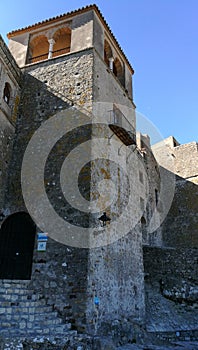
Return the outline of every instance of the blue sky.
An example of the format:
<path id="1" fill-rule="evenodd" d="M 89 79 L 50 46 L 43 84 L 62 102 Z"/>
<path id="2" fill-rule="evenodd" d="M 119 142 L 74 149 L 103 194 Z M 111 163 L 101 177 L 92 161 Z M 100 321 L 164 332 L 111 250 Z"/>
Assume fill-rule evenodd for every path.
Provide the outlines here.
<path id="1" fill-rule="evenodd" d="M 15 29 L 21 28 L 42 20 L 94 3 L 98 6 L 133 67 L 135 71 L 133 82 L 134 96 L 134 101 L 137 107 L 137 111 L 141 113 L 157 127 L 163 138 L 173 135 L 181 143 L 187 143 L 193 141 L 198 141 L 198 23 L 197 19 L 198 7 L 198 0 L 98 0 L 90 2 L 86 0 L 59 0 L 55 1 L 49 0 L 35 0 L 31 2 L 23 0 L 10 0 L 9 2 L 1 1 L 0 6 L 0 33 L 7 42 L 6 33 Z"/>

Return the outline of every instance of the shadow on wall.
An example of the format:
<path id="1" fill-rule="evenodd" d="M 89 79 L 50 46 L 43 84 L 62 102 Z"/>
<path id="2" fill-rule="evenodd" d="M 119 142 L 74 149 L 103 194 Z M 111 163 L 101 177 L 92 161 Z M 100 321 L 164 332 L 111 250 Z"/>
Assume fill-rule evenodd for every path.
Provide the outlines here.
<path id="1" fill-rule="evenodd" d="M 24 210 L 24 206 L 21 188 L 21 167 L 24 153 L 29 142 L 36 130 L 40 127 L 42 123 L 54 114 L 58 110 L 63 110 L 71 106 L 70 100 L 67 102 L 52 92 L 50 92 L 46 85 L 46 82 L 42 82 L 28 74 L 25 73 L 22 78 L 22 83 L 23 89 L 21 96 L 17 119 L 11 162 L 10 161 L 7 190 L 5 197 L 5 202 L 4 207 L 9 207 L 12 212 L 20 210 Z"/>
<path id="2" fill-rule="evenodd" d="M 181 177 L 176 176 L 176 185 L 174 198 L 169 212 L 165 220 L 162 225 L 162 232 L 163 242 L 165 246 L 172 247 L 181 247 L 185 248 L 189 247 L 194 248 L 198 248 L 198 185 Z"/>

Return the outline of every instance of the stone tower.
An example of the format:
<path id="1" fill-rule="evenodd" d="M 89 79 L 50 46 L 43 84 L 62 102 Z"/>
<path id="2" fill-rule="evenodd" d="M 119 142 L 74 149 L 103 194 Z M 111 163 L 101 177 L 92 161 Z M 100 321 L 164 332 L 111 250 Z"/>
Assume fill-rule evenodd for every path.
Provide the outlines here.
<path id="1" fill-rule="evenodd" d="M 41 291 L 50 304 L 54 306 L 64 320 L 69 320 L 76 329 L 96 333 L 103 330 L 103 325 L 117 319 L 122 323 L 124 319 L 144 321 L 144 287 L 142 245 L 142 226 L 146 224 L 147 214 L 148 197 L 151 209 L 154 204 L 155 190 L 159 191 L 159 177 L 156 163 L 153 157 L 154 170 L 150 171 L 144 160 L 144 154 L 136 143 L 135 106 L 133 102 L 132 85 L 133 69 L 100 12 L 94 4 L 85 8 L 50 19 L 9 33 L 9 48 L 22 72 L 21 84 L 22 88 L 13 149 L 9 173 L 7 196 L 4 206 L 13 213 L 28 211 L 37 225 L 38 232 L 48 233 L 49 237 L 45 251 L 39 251 L 36 239 L 33 255 L 33 267 L 29 286 L 36 291 Z M 149 153 L 149 146 L 144 145 Z"/>

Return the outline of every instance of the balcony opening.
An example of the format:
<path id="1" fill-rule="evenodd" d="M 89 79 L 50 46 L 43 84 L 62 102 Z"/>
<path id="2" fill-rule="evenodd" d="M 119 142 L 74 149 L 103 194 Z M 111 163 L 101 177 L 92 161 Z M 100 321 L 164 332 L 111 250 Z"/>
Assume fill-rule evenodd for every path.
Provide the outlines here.
<path id="1" fill-rule="evenodd" d="M 125 116 L 121 111 L 116 105 L 113 105 L 113 110 L 110 111 L 110 116 L 109 127 L 122 142 L 127 146 L 132 145 L 136 145 L 136 136 L 135 129 Z"/>
<path id="2" fill-rule="evenodd" d="M 124 88 L 125 86 L 125 79 L 124 66 L 121 62 L 116 56 L 115 60 L 114 57 L 112 49 L 110 45 L 106 39 L 104 41 L 104 60 L 107 65 L 118 79 L 123 86 Z"/>
<path id="3" fill-rule="evenodd" d="M 122 65 L 118 58 L 115 58 L 113 65 L 113 72 L 114 74 L 118 79 L 123 86 L 125 85 L 125 82 L 123 69 Z"/>
<path id="4" fill-rule="evenodd" d="M 108 42 L 107 41 L 106 39 L 104 42 L 104 60 L 108 67 L 109 67 L 110 63 L 109 64 L 109 59 L 113 57 L 112 51 L 110 46 Z"/>
<path id="5" fill-rule="evenodd" d="M 49 44 L 47 37 L 43 35 L 39 35 L 39 36 L 33 39 L 30 43 L 29 48 L 29 52 L 28 63 L 34 63 L 39 61 L 44 60 L 48 58 Z"/>
<path id="6" fill-rule="evenodd" d="M 70 28 L 65 27 L 67 28 L 62 28 L 56 31 L 53 38 L 55 42 L 54 44 L 53 51 L 53 57 L 56 57 L 63 54 L 70 52 L 71 40 L 71 32 Z"/>

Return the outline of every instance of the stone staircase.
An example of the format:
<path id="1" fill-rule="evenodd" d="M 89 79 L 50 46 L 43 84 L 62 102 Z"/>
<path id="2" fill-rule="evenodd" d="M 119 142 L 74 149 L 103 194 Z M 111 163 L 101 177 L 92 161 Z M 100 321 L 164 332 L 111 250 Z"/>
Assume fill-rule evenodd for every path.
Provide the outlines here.
<path id="1" fill-rule="evenodd" d="M 0 337 L 42 337 L 64 337 L 68 338 L 73 336 L 77 333 L 71 330 L 71 324 L 63 324 L 62 319 L 58 315 L 56 311 L 54 311 L 52 306 L 47 305 L 46 301 L 42 295 L 37 294 L 28 288 L 30 281 L 16 281 L 0 280 Z"/>

